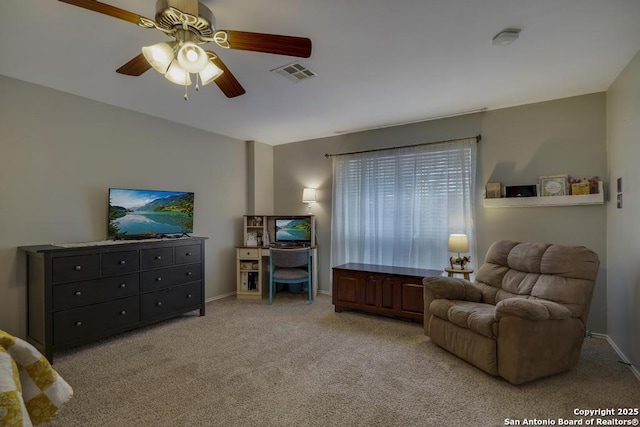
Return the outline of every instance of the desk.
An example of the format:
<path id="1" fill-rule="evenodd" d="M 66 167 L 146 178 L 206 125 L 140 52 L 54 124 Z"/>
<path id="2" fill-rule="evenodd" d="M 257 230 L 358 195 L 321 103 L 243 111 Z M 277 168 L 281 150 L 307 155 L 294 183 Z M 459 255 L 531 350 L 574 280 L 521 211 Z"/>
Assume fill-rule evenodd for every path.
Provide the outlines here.
<path id="1" fill-rule="evenodd" d="M 344 309 L 354 309 L 407 318 L 423 323 L 424 315 L 423 278 L 427 277 L 442 276 L 441 270 L 435 270 L 353 263 L 333 267 L 333 281 L 332 300 L 336 312 L 340 312 Z"/>
<path id="2" fill-rule="evenodd" d="M 270 251 L 270 247 L 241 246 L 236 248 L 237 280 L 237 288 L 236 295 L 238 299 L 247 299 L 260 300 L 268 294 L 268 282 L 269 274 L 268 270 Z M 317 253 L 317 247 L 311 247 L 312 293 L 312 298 L 315 299 L 317 295 L 318 282 Z"/>

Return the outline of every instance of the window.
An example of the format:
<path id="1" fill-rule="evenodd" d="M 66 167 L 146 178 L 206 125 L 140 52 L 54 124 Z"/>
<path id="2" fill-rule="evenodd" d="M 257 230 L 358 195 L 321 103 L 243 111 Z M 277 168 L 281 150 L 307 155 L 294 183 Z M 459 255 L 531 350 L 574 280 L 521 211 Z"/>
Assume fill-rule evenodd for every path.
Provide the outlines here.
<path id="1" fill-rule="evenodd" d="M 452 233 L 463 233 L 468 235 L 472 260 L 474 256 L 473 206 L 475 182 L 475 161 L 476 138 L 430 144 L 335 156 L 333 160 L 333 195 L 331 260 L 333 266 L 351 262 L 421 268 L 441 269 L 448 264 L 448 236 Z"/>

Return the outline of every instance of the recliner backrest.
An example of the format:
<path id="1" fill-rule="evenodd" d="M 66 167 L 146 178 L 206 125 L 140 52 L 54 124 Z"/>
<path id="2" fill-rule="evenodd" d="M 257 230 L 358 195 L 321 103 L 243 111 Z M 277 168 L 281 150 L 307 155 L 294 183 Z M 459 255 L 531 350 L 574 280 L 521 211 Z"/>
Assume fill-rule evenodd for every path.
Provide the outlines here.
<path id="1" fill-rule="evenodd" d="M 475 283 L 481 290 L 483 302 L 495 305 L 503 299 L 515 297 L 549 300 L 564 305 L 571 311 L 574 317 L 579 317 L 585 324 L 588 313 L 592 294 L 599 267 L 599 260 L 597 254 L 584 246 L 571 246 L 542 243 L 524 243 L 505 240 L 495 242 L 489 249 L 485 258 L 485 262 L 476 273 Z"/>

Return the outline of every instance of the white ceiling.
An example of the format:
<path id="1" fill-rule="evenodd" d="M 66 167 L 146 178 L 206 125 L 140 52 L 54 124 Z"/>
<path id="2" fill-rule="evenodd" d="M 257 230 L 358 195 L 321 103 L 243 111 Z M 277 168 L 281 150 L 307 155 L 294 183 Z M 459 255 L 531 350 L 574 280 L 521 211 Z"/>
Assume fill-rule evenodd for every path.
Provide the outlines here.
<path id="1" fill-rule="evenodd" d="M 216 15 L 216 28 L 310 37 L 313 43 L 312 57 L 299 60 L 319 76 L 296 84 L 269 71 L 296 59 L 284 56 L 218 48 L 213 42 L 205 47 L 216 52 L 244 87 L 247 94 L 228 100 L 213 83 L 196 92 L 191 88 L 189 101 L 183 101 L 183 88 L 169 82 L 152 69 L 138 78 L 121 75 L 114 70 L 141 52 L 139 47 L 167 40 L 161 32 L 53 0 L 0 0 L 0 74 L 242 140 L 254 140 L 273 145 L 434 118 L 485 108 L 494 109 L 590 93 L 605 91 L 640 47 L 640 0 L 201 0 Z M 155 19 L 155 0 L 103 0 L 109 4 Z M 491 46 L 492 36 L 509 27 L 522 28 L 519 40 L 506 47 Z"/>

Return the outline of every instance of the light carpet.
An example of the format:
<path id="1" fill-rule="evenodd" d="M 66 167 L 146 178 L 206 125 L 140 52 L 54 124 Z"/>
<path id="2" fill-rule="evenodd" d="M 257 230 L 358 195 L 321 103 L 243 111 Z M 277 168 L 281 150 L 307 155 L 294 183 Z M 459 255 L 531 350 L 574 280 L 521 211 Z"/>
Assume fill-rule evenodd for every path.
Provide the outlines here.
<path id="1" fill-rule="evenodd" d="M 58 426 L 474 426 L 504 426 L 510 420 L 554 420 L 595 418 L 574 415 L 574 409 L 623 408 L 640 406 L 640 383 L 603 338 L 587 338 L 578 366 L 570 371 L 517 387 L 484 373 L 431 343 L 419 324 L 360 312 L 334 313 L 330 297 L 320 294 L 312 305 L 307 305 L 304 296 L 280 293 L 271 307 L 264 301 L 243 301 L 231 297 L 208 303 L 203 317 L 192 314 L 57 354 L 54 367 L 74 389 L 74 396 L 51 425 Z"/>

